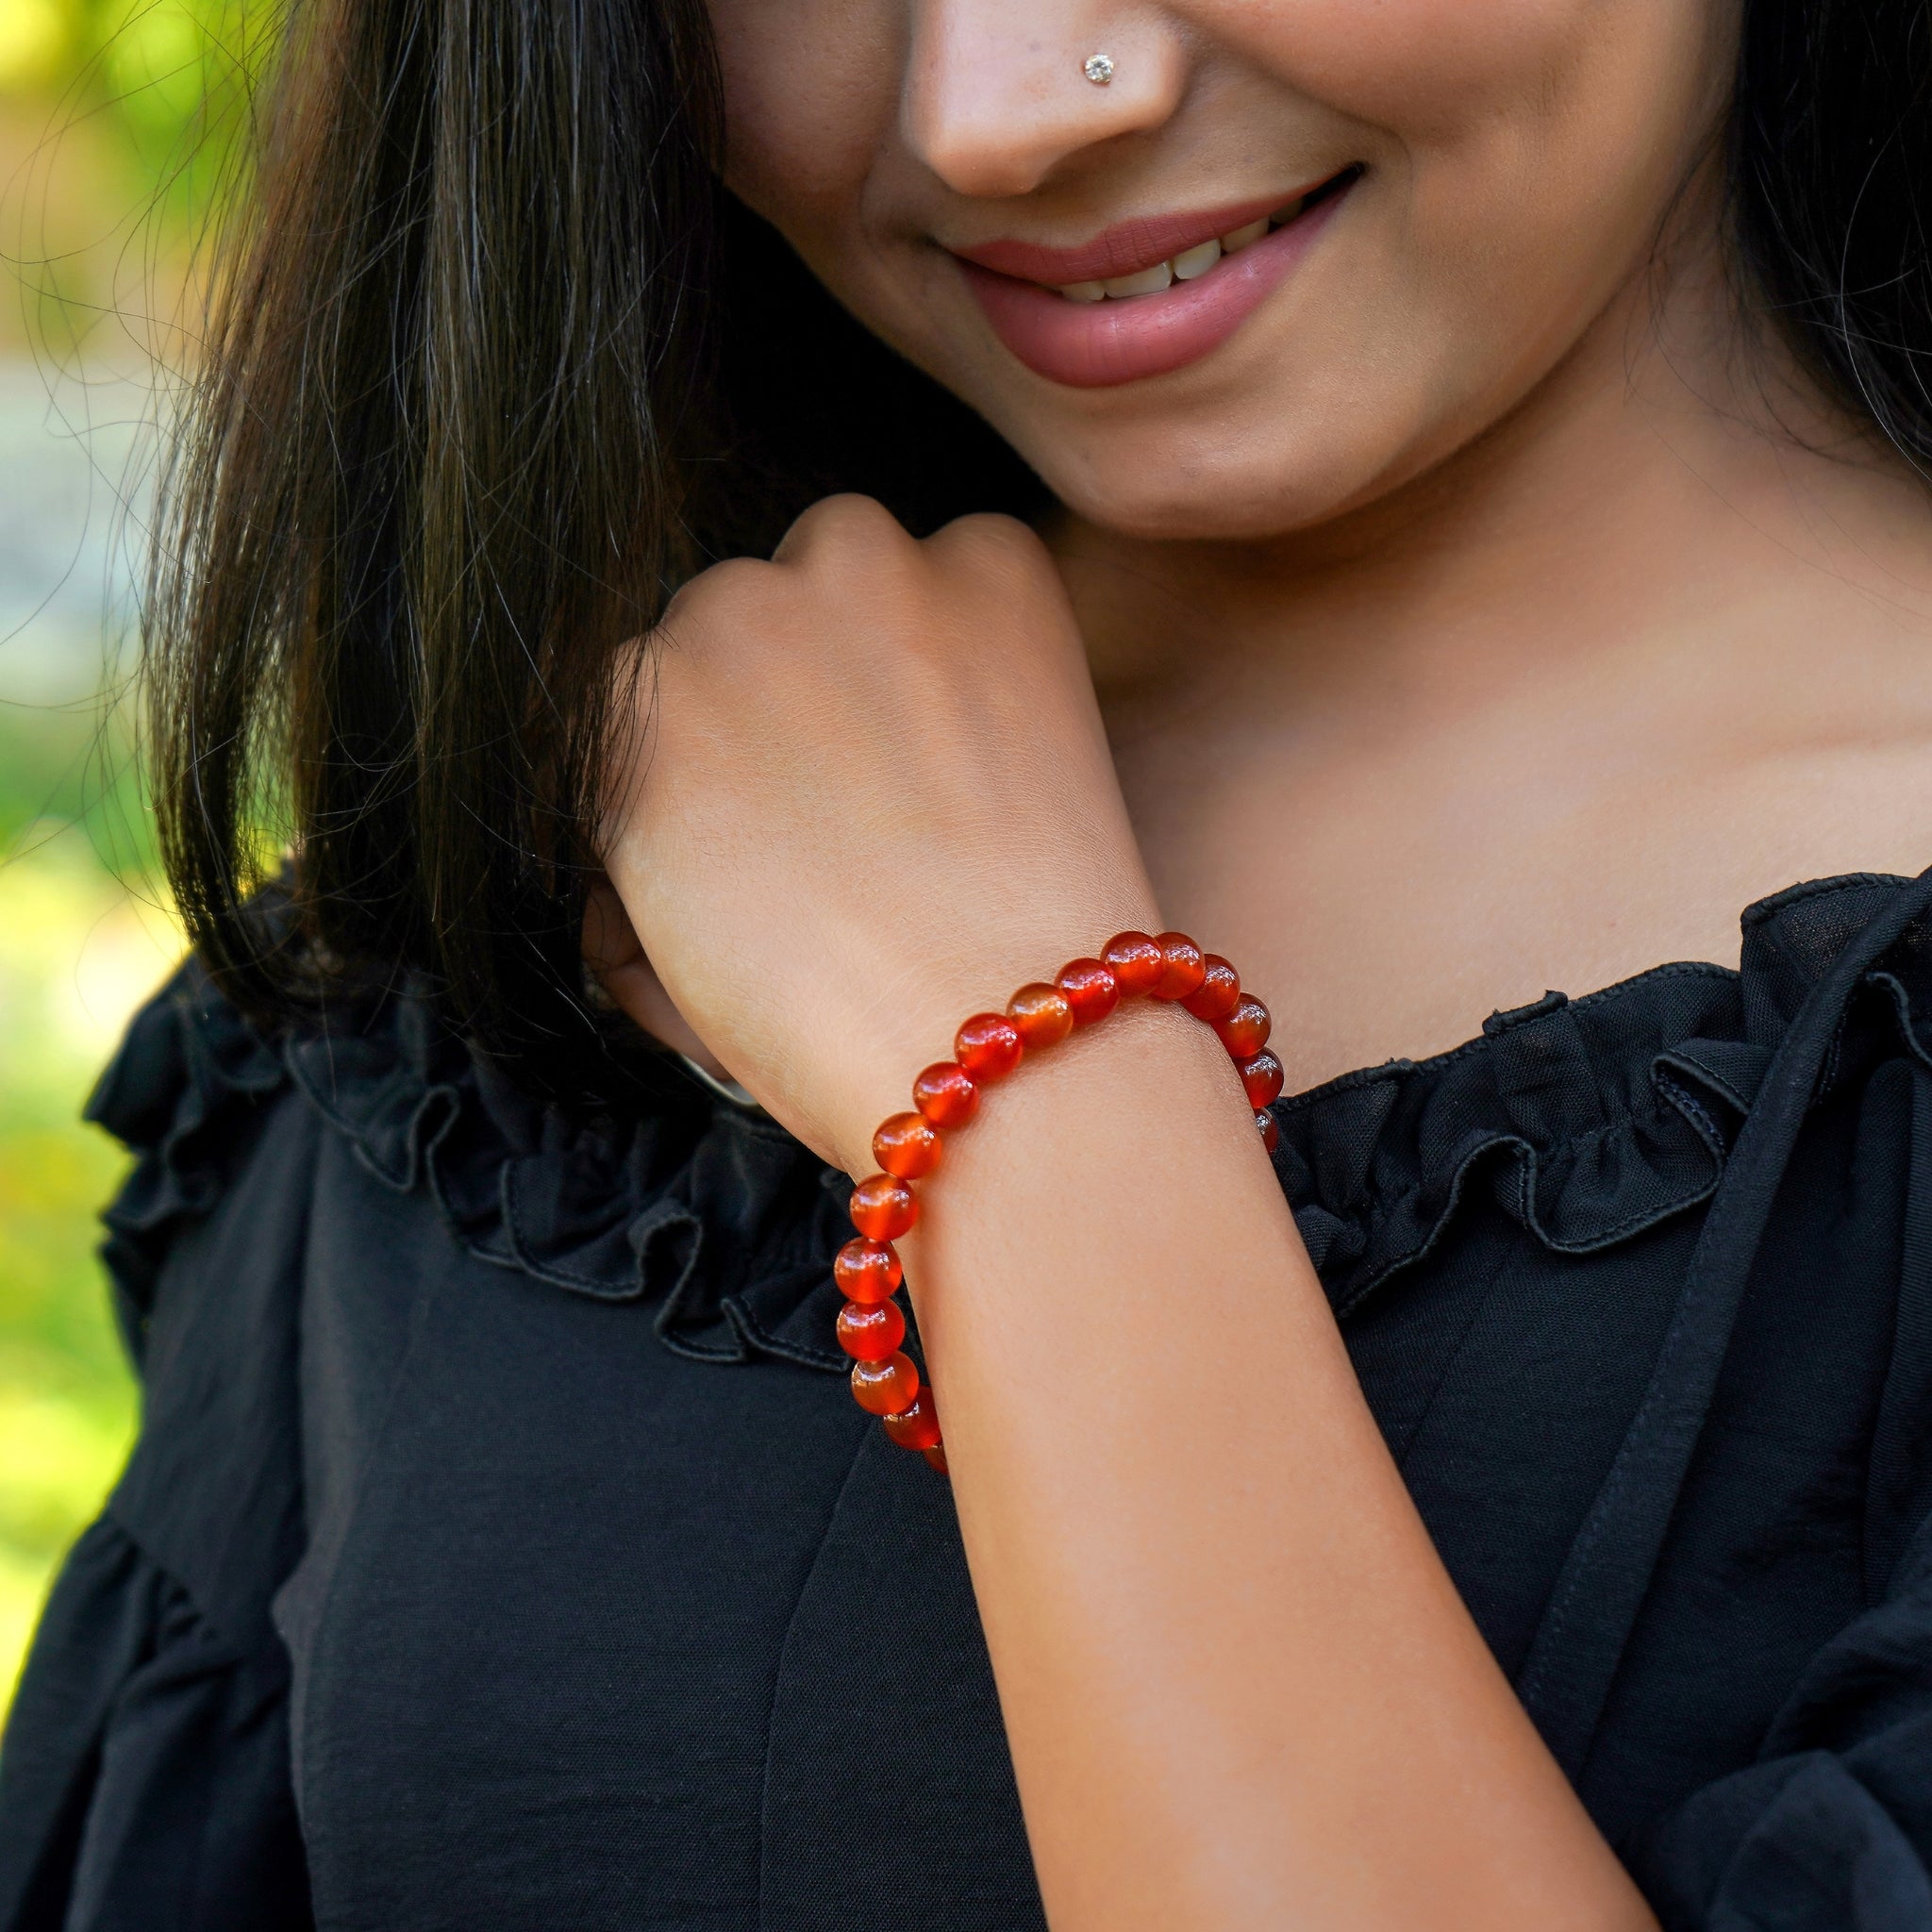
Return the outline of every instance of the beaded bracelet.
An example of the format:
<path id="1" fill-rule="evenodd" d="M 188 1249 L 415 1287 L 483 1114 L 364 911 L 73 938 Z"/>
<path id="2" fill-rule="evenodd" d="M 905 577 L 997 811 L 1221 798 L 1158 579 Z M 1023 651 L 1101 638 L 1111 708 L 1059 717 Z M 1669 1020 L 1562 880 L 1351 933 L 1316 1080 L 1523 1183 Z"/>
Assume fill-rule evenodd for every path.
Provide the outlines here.
<path id="1" fill-rule="evenodd" d="M 907 1321 L 895 1299 L 904 1270 L 891 1242 L 917 1224 L 920 1205 L 910 1184 L 937 1168 L 943 1149 L 941 1130 L 963 1126 L 976 1113 L 981 1088 L 1008 1076 L 1026 1053 L 1045 1049 L 1109 1015 L 1123 998 L 1141 995 L 1177 1005 L 1213 1028 L 1234 1059 L 1264 1144 L 1273 1153 L 1280 1132 L 1269 1107 L 1283 1089 L 1284 1068 L 1266 1045 L 1272 1023 L 1266 1005 L 1243 991 L 1234 966 L 1175 931 L 1151 936 L 1129 930 L 1111 939 L 1098 958 L 1077 958 L 1062 968 L 1052 983 L 1028 983 L 1012 996 L 1004 1014 L 981 1013 L 965 1020 L 955 1039 L 956 1058 L 927 1067 L 913 1084 L 915 1110 L 891 1115 L 875 1131 L 872 1148 L 882 1171 L 859 1182 L 851 1197 L 850 1215 L 859 1234 L 835 1257 L 834 1277 L 847 1299 L 837 1319 L 838 1343 L 852 1359 L 851 1387 L 860 1407 L 881 1418 L 888 1436 L 945 1474 L 946 1459 L 931 1391 L 903 1348 Z"/>

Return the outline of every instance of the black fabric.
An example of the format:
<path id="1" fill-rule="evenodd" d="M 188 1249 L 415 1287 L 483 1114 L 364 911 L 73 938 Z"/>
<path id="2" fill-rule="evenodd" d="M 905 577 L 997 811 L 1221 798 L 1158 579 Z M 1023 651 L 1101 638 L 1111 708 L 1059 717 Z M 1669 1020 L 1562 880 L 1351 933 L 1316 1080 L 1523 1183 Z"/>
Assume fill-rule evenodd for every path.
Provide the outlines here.
<path id="1" fill-rule="evenodd" d="M 505 1086 L 405 997 L 270 1047 L 190 967 L 134 1026 L 93 1110 L 143 1157 L 108 1220 L 115 1291 L 147 1388 L 142 1441 L 102 1521 L 77 1544 L 39 1636 L 0 1757 L 0 1932 L 321 1925 L 367 1932 L 669 1927 L 1019 1932 L 1043 1923 L 949 1491 L 841 1398 L 826 1263 L 844 1232 L 841 1181 L 764 1120 L 703 1095 L 615 1121 L 570 1122 Z M 1932 1932 L 1932 883 L 1858 876 L 1797 888 L 1746 913 L 1742 970 L 1668 966 L 1604 992 L 1498 1015 L 1455 1054 L 1367 1071 L 1280 1105 L 1279 1171 L 1372 1403 L 1448 1569 L 1580 1793 L 1673 1931 Z"/>

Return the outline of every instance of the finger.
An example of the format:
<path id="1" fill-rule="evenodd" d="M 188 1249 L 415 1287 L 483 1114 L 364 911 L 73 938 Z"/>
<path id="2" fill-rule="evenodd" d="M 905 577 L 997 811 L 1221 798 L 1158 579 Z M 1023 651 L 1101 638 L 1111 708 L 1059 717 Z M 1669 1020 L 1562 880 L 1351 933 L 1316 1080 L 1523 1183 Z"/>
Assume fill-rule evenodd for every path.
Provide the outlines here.
<path id="1" fill-rule="evenodd" d="M 649 1037 L 691 1059 L 716 1078 L 733 1078 L 702 1041 L 675 1005 L 645 953 L 620 897 L 607 877 L 592 883 L 586 895 L 583 945 L 583 958 L 612 1003 Z"/>

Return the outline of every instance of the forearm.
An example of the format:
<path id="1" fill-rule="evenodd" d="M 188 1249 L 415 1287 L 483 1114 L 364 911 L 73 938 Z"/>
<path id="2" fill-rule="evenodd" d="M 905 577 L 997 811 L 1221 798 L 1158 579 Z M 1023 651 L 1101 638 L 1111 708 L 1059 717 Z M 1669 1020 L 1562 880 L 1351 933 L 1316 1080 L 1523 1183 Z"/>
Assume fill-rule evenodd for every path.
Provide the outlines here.
<path id="1" fill-rule="evenodd" d="M 1138 1005 L 1033 1063 L 994 1092 L 924 1194 L 925 1221 L 902 1245 L 945 1424 L 961 1522 L 1049 1912 L 1057 1932 L 1266 1924 L 1367 1927 L 1640 1927 L 1651 1918 L 1529 1724 L 1442 1570 L 1364 1402 L 1320 1289 L 1217 1041 L 1174 1008 Z"/>

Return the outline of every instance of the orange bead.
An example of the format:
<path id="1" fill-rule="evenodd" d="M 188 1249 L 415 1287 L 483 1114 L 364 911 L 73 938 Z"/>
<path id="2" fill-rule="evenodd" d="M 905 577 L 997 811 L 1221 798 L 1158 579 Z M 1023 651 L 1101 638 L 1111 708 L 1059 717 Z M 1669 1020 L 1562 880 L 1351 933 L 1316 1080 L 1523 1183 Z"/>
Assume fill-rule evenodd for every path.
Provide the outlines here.
<path id="1" fill-rule="evenodd" d="M 870 1176 L 854 1190 L 848 1208 L 854 1224 L 861 1234 L 874 1241 L 887 1241 L 905 1234 L 918 1222 L 920 1205 L 907 1182 L 896 1176 L 883 1173 Z"/>
<path id="2" fill-rule="evenodd" d="M 930 1391 L 923 1388 L 918 1396 L 904 1411 L 883 1417 L 886 1433 L 896 1444 L 907 1449 L 922 1451 L 938 1446 L 941 1439 Z"/>
<path id="3" fill-rule="evenodd" d="M 955 1037 L 956 1059 L 973 1080 L 981 1085 L 1003 1078 L 1018 1065 L 1024 1049 L 1024 1038 L 1009 1017 L 992 1013 L 980 1013 L 965 1021 Z"/>
<path id="4" fill-rule="evenodd" d="M 1204 955 L 1205 977 L 1199 989 L 1180 1002 L 1188 1012 L 1211 1024 L 1228 1018 L 1237 1008 L 1241 995 L 1239 975 L 1231 964 L 1220 956 Z"/>
<path id="5" fill-rule="evenodd" d="M 1088 1025 L 1102 1020 L 1115 1008 L 1120 997 L 1120 989 L 1110 970 L 1100 960 L 1081 958 L 1062 966 L 1054 982 L 1069 1002 L 1076 1027 Z"/>
<path id="6" fill-rule="evenodd" d="M 1283 1065 L 1272 1052 L 1264 1051 L 1240 1064 L 1239 1070 L 1250 1105 L 1258 1110 L 1271 1105 L 1281 1093 L 1285 1078 Z"/>
<path id="7" fill-rule="evenodd" d="M 1037 982 L 1022 987 L 1008 1002 L 1008 1012 L 1027 1049 L 1038 1050 L 1059 1042 L 1072 1032 L 1074 1023 L 1073 1008 L 1064 993 L 1055 987 Z"/>
<path id="8" fill-rule="evenodd" d="M 1151 936 L 1135 930 L 1118 934 L 1103 948 L 1102 961 L 1113 974 L 1123 997 L 1132 997 L 1150 993 L 1164 976 L 1168 964 L 1159 945 Z"/>
<path id="9" fill-rule="evenodd" d="M 906 1320 L 896 1302 L 889 1301 L 868 1305 L 848 1302 L 838 1317 L 836 1326 L 837 1339 L 842 1351 L 858 1361 L 880 1361 L 891 1357 L 899 1348 L 906 1334 Z"/>
<path id="10" fill-rule="evenodd" d="M 856 1360 L 850 1373 L 851 1387 L 858 1405 L 868 1412 L 881 1416 L 902 1412 L 910 1406 L 920 1390 L 920 1378 L 916 1367 L 906 1354 L 896 1353 L 886 1359 L 877 1361 Z"/>
<path id="11" fill-rule="evenodd" d="M 1253 1058 L 1266 1043 L 1272 1028 L 1272 1018 L 1266 1006 L 1253 995 L 1243 993 L 1231 1015 L 1215 1024 L 1214 1029 L 1233 1058 L 1240 1062 Z"/>
<path id="12" fill-rule="evenodd" d="M 905 1112 L 889 1117 L 877 1129 L 873 1140 L 873 1151 L 880 1166 L 887 1174 L 909 1180 L 923 1176 L 938 1166 L 942 1153 L 942 1141 L 936 1128 L 919 1112 Z"/>
<path id="13" fill-rule="evenodd" d="M 1170 930 L 1158 936 L 1157 942 L 1161 949 L 1165 964 L 1163 975 L 1152 991 L 1152 998 L 1174 1002 L 1183 1001 L 1200 990 L 1206 977 L 1205 955 L 1188 935 Z"/>
<path id="14" fill-rule="evenodd" d="M 833 1268 L 836 1284 L 851 1302 L 873 1305 L 889 1300 L 903 1281 L 903 1266 L 894 1249 L 890 1244 L 861 1238 L 846 1242 L 835 1257 Z"/>
<path id="15" fill-rule="evenodd" d="M 977 1108 L 979 1096 L 977 1086 L 958 1064 L 949 1061 L 928 1066 L 914 1082 L 913 1095 L 918 1111 L 937 1126 L 945 1127 L 959 1126 L 972 1119 Z"/>
<path id="16" fill-rule="evenodd" d="M 923 1451 L 924 1458 L 933 1469 L 942 1475 L 949 1475 L 948 1464 L 942 1444 L 937 1444 Z"/>
<path id="17" fill-rule="evenodd" d="M 1279 1124 L 1272 1112 L 1260 1109 L 1256 1115 L 1256 1122 L 1265 1149 L 1271 1156 L 1278 1149 L 1280 1142 L 1280 1132 Z"/>

